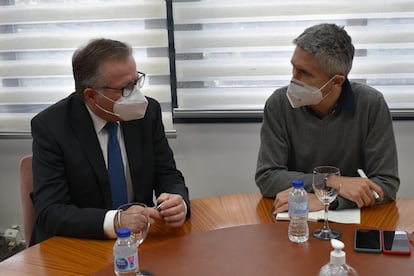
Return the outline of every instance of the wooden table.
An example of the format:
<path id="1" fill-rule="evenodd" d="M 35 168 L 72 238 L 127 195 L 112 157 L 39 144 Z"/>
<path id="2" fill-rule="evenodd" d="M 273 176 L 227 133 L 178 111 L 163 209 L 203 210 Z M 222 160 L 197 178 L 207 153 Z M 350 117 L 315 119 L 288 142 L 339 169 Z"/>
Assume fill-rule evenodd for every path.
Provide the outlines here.
<path id="1" fill-rule="evenodd" d="M 165 228 L 160 224 L 151 225 L 151 230 L 146 240 L 140 247 L 140 262 L 143 267 L 151 267 L 150 260 L 164 248 L 181 244 L 189 239 L 199 243 L 204 239 L 220 241 L 223 237 L 237 237 L 253 230 L 258 232 L 275 231 L 275 237 L 274 242 L 287 237 L 287 221 L 274 221 L 269 215 L 269 210 L 272 204 L 272 199 L 263 198 L 257 193 L 243 194 L 228 195 L 197 199 L 191 200 L 192 216 L 180 229 Z M 114 241 L 87 240 L 59 237 L 55 237 L 19 253 L 0 263 L 0 274 L 5 275 L 89 275 L 99 272 L 107 272 L 112 262 L 112 248 Z M 330 224 L 341 230 L 348 231 L 357 227 L 370 227 L 384 229 L 392 229 L 405 230 L 410 232 L 414 231 L 414 199 L 399 198 L 396 202 L 376 206 L 361 210 L 361 225 L 352 225 Z M 361 258 L 353 257 L 352 244 L 349 236 L 346 241 L 348 260 L 358 261 L 359 259 L 370 258 L 370 253 L 358 253 Z M 320 243 L 324 258 L 320 263 L 322 264 L 328 261 L 329 251 L 329 243 L 318 241 Z M 395 262 L 401 262 L 401 256 L 384 256 L 380 253 L 381 261 L 386 258 Z M 414 267 L 413 255 L 405 259 Z M 321 225 L 321 223 L 310 223 L 311 230 Z M 276 252 L 283 255 L 284 249 L 280 247 Z M 312 245 L 317 241 L 312 238 L 308 244 Z M 253 226 L 243 226 L 257 224 Z"/>

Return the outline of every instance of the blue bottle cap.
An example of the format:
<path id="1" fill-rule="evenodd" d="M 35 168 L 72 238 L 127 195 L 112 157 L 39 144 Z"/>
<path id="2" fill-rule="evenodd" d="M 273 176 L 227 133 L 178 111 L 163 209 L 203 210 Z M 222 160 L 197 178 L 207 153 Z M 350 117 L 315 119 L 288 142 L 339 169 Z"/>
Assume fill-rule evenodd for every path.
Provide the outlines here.
<path id="1" fill-rule="evenodd" d="M 130 236 L 131 232 L 130 229 L 126 228 L 119 228 L 117 231 L 117 236 L 121 238 L 125 238 Z"/>
<path id="2" fill-rule="evenodd" d="M 295 188 L 300 188 L 304 186 L 304 184 L 303 180 L 299 179 L 294 180 L 292 182 L 292 186 Z"/>

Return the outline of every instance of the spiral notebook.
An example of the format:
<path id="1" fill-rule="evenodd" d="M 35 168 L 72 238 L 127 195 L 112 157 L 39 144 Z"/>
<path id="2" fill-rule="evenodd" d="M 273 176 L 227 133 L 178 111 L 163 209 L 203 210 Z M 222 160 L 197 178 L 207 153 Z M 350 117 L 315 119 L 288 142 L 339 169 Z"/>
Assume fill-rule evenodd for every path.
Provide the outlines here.
<path id="1" fill-rule="evenodd" d="M 330 210 L 328 214 L 328 220 L 332 222 L 342 223 L 349 224 L 359 224 L 360 222 L 360 209 L 358 208 L 351 208 L 353 209 L 335 210 Z M 320 210 L 320 211 L 313 212 L 309 212 L 308 217 L 308 221 L 323 221 L 324 219 L 324 210 Z M 284 212 L 282 213 L 278 213 L 276 217 L 276 220 L 289 220 L 289 216 L 288 212 Z"/>

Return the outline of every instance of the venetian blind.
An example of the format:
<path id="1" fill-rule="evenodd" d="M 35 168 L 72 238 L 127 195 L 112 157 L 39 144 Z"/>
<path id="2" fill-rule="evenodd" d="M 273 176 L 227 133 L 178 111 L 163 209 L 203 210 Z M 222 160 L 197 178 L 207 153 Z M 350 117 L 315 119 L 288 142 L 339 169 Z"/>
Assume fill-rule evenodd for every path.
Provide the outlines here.
<path id="1" fill-rule="evenodd" d="M 260 117 L 266 100 L 274 90 L 289 83 L 291 76 L 290 59 L 294 49 L 293 40 L 309 26 L 324 22 L 335 23 L 344 27 L 350 35 L 356 48 L 356 55 L 349 79 L 366 83 L 380 90 L 385 96 L 393 115 L 412 116 L 414 108 L 414 0 L 400 0 L 389 1 L 377 0 L 333 0 L 286 0 L 282 1 L 264 0 L 249 1 L 243 0 L 190 0 L 182 1 L 174 0 L 173 5 L 175 37 L 177 81 L 177 102 L 174 111 L 176 118 L 247 117 Z"/>
<path id="2" fill-rule="evenodd" d="M 30 120 L 36 113 L 74 91 L 74 83 L 72 75 L 71 60 L 74 50 L 87 43 L 90 39 L 103 37 L 119 40 L 127 43 L 133 47 L 138 70 L 147 74 L 146 82 L 142 90 L 145 95 L 156 98 L 162 105 L 164 125 L 167 130 L 173 133 L 171 110 L 171 93 L 169 77 L 168 38 L 166 18 L 166 6 L 164 0 L 135 0 L 131 1 L 85 0 L 52 0 L 8 1 L 0 0 L 0 130 L 3 134 L 12 133 L 30 133 Z"/>

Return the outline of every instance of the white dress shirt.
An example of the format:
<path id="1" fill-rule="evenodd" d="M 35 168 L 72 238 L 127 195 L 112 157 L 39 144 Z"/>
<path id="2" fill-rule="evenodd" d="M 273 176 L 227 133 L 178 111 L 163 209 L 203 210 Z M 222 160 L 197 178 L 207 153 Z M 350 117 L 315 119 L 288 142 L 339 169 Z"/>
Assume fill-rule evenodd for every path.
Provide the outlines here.
<path id="1" fill-rule="evenodd" d="M 104 128 L 107 122 L 96 115 L 91 111 L 87 105 L 86 106 L 92 119 L 97 136 L 99 141 L 103 156 L 105 160 L 106 167 L 108 167 L 107 146 L 109 135 L 107 131 Z M 123 136 L 119 122 L 117 134 L 122 156 L 127 187 L 128 198 L 128 202 L 133 201 L 134 195 L 127 157 L 125 147 Z M 105 216 L 103 227 L 104 232 L 107 237 L 112 238 L 116 238 L 114 223 L 114 218 L 116 214 L 117 210 L 109 210 Z"/>

